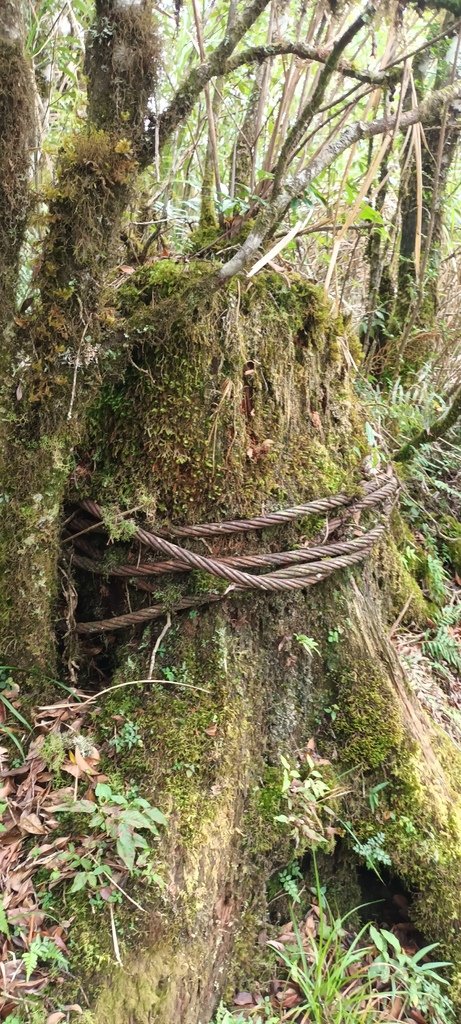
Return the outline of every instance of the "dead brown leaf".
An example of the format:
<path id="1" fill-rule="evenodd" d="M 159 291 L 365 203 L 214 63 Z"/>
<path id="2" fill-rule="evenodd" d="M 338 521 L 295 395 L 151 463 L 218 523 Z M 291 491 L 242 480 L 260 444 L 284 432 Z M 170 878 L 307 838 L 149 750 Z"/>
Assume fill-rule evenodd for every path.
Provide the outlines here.
<path id="1" fill-rule="evenodd" d="M 237 994 L 234 999 L 234 1005 L 241 1007 L 248 1006 L 254 1006 L 255 1002 L 251 993 L 243 991 Z"/>
<path id="2" fill-rule="evenodd" d="M 46 834 L 47 830 L 36 813 L 22 813 L 19 819 L 19 825 L 22 830 L 28 833 L 37 835 Z"/>

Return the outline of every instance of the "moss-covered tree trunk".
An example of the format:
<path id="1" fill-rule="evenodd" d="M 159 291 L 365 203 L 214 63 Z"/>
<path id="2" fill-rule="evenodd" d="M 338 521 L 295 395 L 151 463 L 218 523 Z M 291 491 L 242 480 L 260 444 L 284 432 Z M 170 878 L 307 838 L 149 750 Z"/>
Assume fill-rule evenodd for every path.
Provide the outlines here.
<path id="1" fill-rule="evenodd" d="M 413 586 L 414 609 L 421 611 L 422 597 L 406 575 L 390 540 L 362 572 L 292 594 L 231 594 L 192 613 L 173 614 L 159 626 L 89 633 L 78 626 L 157 601 L 172 610 L 182 594 L 199 597 L 211 582 L 199 573 L 160 577 L 151 594 L 117 583 L 110 570 L 127 556 L 118 514 L 135 508 L 138 521 L 159 529 L 257 514 L 358 486 L 364 449 L 362 417 L 350 378 L 347 345 L 353 342 L 319 290 L 298 278 L 267 274 L 217 289 L 214 264 L 161 261 L 135 275 L 108 305 L 104 300 L 105 274 L 138 167 L 140 129 L 151 82 L 155 45 L 145 4 L 99 0 L 88 59 L 90 124 L 67 145 L 49 198 L 50 215 L 37 301 L 14 325 L 10 365 L 2 386 L 6 411 L 1 514 L 2 595 L 0 633 L 2 656 L 21 672 L 22 693 L 40 704 L 52 678 L 103 689 L 151 676 L 151 681 L 105 693 L 91 725 L 93 739 L 104 738 L 113 714 L 130 716 L 144 742 L 105 767 L 114 786 L 134 786 L 170 815 L 157 866 L 166 886 L 137 893 L 144 909 L 118 917 L 123 966 L 114 964 L 109 921 L 77 900 L 70 939 L 73 973 L 90 994 L 96 1024 L 207 1024 L 224 989 L 254 976 L 266 911 L 266 884 L 270 874 L 293 858 L 293 842 L 273 821 L 281 805 L 280 757 L 303 747 L 315 729 L 340 771 L 353 770 L 347 815 L 364 842 L 378 828 L 364 793 L 385 777 L 390 783 L 378 823 L 396 871 L 420 894 L 416 914 L 429 933 L 444 940 L 459 964 L 460 756 L 446 736 L 436 733 L 414 703 L 385 635 L 386 614 L 395 619 Z M 105 564 L 103 573 L 89 572 L 70 557 L 65 527 L 85 497 L 100 503 L 113 543 L 86 538 L 86 554 Z M 325 522 L 307 520 L 268 531 L 209 541 L 216 556 L 286 549 L 316 534 Z M 320 653 L 307 653 L 295 635 L 314 637 Z M 152 670 L 152 652 L 162 626 L 167 628 Z M 338 708 L 333 731 L 325 710 L 333 702 Z M 10 262 L 14 273 L 21 219 Z"/>
<path id="2" fill-rule="evenodd" d="M 98 1024 L 113 1022 L 204 1024 L 210 1020 L 221 993 L 255 978 L 261 956 L 257 937 L 266 927 L 268 877 L 294 857 L 293 840 L 273 820 L 281 805 L 280 755 L 293 756 L 316 731 L 327 752 L 336 751 L 335 771 L 351 771 L 347 815 L 361 841 L 382 830 L 396 872 L 418 896 L 415 919 L 431 937 L 443 938 L 456 957 L 461 828 L 458 754 L 446 736 L 436 734 L 412 697 L 386 634 L 386 614 L 394 618 L 412 588 L 416 614 L 424 614 L 422 598 L 389 540 L 353 580 L 340 576 L 300 594 L 235 594 L 196 612 L 174 613 L 155 663 L 154 678 L 171 678 L 178 684 L 145 683 L 140 691 L 116 692 L 102 701 L 95 727 L 103 737 L 113 714 L 121 712 L 137 723 L 145 746 L 118 762 L 118 778 L 142 785 L 144 794 L 169 813 L 169 831 L 159 854 L 158 870 L 167 884 L 163 895 L 147 895 L 149 917 L 123 914 L 124 967 L 100 969 L 110 955 L 110 937 L 86 914 L 78 924 L 78 945 L 87 977 L 99 965 L 94 1011 Z M 213 289 L 213 266 L 162 262 L 136 276 L 120 291 L 115 330 L 129 337 L 132 357 L 124 374 L 105 385 L 93 407 L 67 494 L 68 508 L 85 496 L 98 500 L 112 523 L 115 510 L 133 509 L 154 529 L 250 515 L 358 485 L 363 423 L 347 371 L 343 322 L 334 318 L 319 290 L 294 277 L 289 285 L 277 275 L 263 274 L 249 287 L 233 286 L 225 293 Z M 127 560 L 126 545 L 115 531 L 104 575 L 75 569 L 72 580 L 79 596 L 76 621 L 104 618 L 153 601 L 172 608 L 182 595 L 197 595 L 217 585 L 201 574 L 157 578 L 153 597 L 127 597 L 109 585 L 114 562 Z M 166 621 L 141 632 L 110 632 L 97 641 L 83 633 L 77 655 L 82 675 L 104 665 L 111 684 L 147 678 L 153 645 Z M 206 542 L 216 556 L 290 547 L 319 530 L 320 523 L 307 521 L 297 525 Z M 385 777 L 390 792 L 377 819 L 371 811 L 365 793 Z M 295 639 L 300 633 L 317 639 L 319 654 L 309 655 Z M 94 542 L 94 560 L 107 557 L 100 541 Z M 339 707 L 333 729 L 324 708 Z"/>

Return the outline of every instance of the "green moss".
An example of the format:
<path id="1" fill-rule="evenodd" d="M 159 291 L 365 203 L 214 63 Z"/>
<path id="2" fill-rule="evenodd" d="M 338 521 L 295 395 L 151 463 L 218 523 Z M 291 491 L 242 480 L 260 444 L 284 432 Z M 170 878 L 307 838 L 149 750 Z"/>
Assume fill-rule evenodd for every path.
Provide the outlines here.
<path id="1" fill-rule="evenodd" d="M 292 842 L 285 829 L 274 819 L 282 810 L 282 768 L 266 765 L 263 769 L 262 777 L 251 792 L 246 813 L 247 824 L 248 846 L 251 852 L 251 856 L 260 864 L 261 858 L 267 860 L 273 867 L 277 864 L 281 866 L 291 857 Z"/>
<path id="2" fill-rule="evenodd" d="M 458 878 L 461 864 L 461 754 L 446 734 L 432 725 L 409 693 L 401 670 L 373 620 L 368 617 L 366 602 L 348 599 L 348 619 L 342 619 L 343 632 L 340 645 L 328 656 L 328 677 L 333 685 L 332 695 L 338 707 L 337 717 L 331 727 L 334 732 L 334 749 L 339 752 L 338 771 L 347 770 L 351 783 L 343 815 L 349 822 L 355 835 L 363 842 L 382 831 L 384 848 L 392 860 L 392 870 L 417 897 L 412 912 L 413 919 L 428 940 L 441 940 L 444 955 L 453 960 L 458 973 L 461 965 L 461 945 L 457 926 L 460 910 Z M 388 783 L 378 807 L 372 810 L 368 801 L 369 790 L 384 780 Z M 357 771 L 362 782 L 354 781 Z M 336 601 L 336 618 L 340 612 Z M 331 607 L 326 614 L 332 618 Z"/>
<path id="3" fill-rule="evenodd" d="M 55 773 L 59 773 L 66 758 L 66 750 L 61 733 L 52 733 L 46 736 L 40 751 L 42 757 L 48 768 Z"/>
<path id="4" fill-rule="evenodd" d="M 382 827 L 394 859 L 410 882 L 422 875 L 427 847 L 415 856 L 415 840 L 403 823 L 412 821 L 420 844 L 423 826 L 436 832 L 427 775 L 417 790 L 417 741 L 406 718 L 409 697 L 392 674 L 392 664 L 368 637 L 366 616 L 356 625 L 350 622 L 354 590 L 342 590 L 344 577 L 304 595 L 242 595 L 196 617 L 180 616 L 166 634 L 156 658 L 155 677 L 166 681 L 105 695 L 100 715 L 94 718 L 95 742 L 106 741 L 114 714 L 130 714 L 140 729 L 144 745 L 101 765 L 116 786 L 137 785 L 150 801 L 170 813 L 170 830 L 158 852 L 159 871 L 167 880 L 166 898 L 147 893 L 153 923 L 148 955 L 138 964 L 130 953 L 139 941 L 139 928 L 120 923 L 131 973 L 111 978 L 96 1011 L 98 1023 L 127 1020 L 133 1012 L 142 1024 L 158 1013 L 161 1020 L 175 1019 L 177 989 L 193 990 L 194 978 L 210 977 L 209 935 L 216 936 L 216 918 L 232 892 L 231 914 L 243 912 L 244 923 L 232 969 L 237 976 L 266 911 L 265 877 L 293 858 L 293 842 L 273 821 L 280 799 L 279 755 L 307 743 L 316 704 L 338 703 L 338 717 L 325 728 L 338 761 L 334 769 L 351 771 L 350 819 L 360 836 Z M 136 507 L 155 526 L 246 515 L 343 489 L 355 490 L 364 443 L 362 415 L 348 381 L 338 332 L 345 329 L 331 314 L 319 290 L 294 276 L 291 288 L 279 274 L 261 274 L 248 289 L 233 284 L 225 294 L 212 286 L 215 265 L 192 260 L 187 269 L 169 260 L 142 269 L 120 290 L 113 332 L 130 344 L 130 360 L 122 375 L 108 378 L 91 410 L 91 423 L 79 453 L 91 452 L 91 471 L 72 480 L 71 498 L 89 494 L 110 509 L 112 523 L 118 510 Z M 156 631 L 147 632 L 138 652 L 139 635 L 110 652 L 120 667 L 111 683 L 144 679 Z M 409 586 L 396 545 L 392 543 L 377 556 L 375 577 L 392 577 L 392 622 L 407 601 Z M 308 521 L 265 533 L 264 543 L 278 551 L 319 530 L 320 521 Z M 185 589 L 208 590 L 208 578 L 198 575 L 158 581 L 158 598 L 168 607 Z M 392 781 L 392 798 L 383 804 L 383 822 L 374 820 L 363 793 L 384 776 Z M 324 657 L 311 659 L 289 641 L 296 632 L 315 636 Z M 208 543 L 215 554 L 240 554 L 242 537 L 216 538 Z M 101 951 L 94 936 L 101 922 L 81 920 L 94 968 Z M 328 631 L 339 623 L 344 630 L 337 652 L 327 640 Z M 246 535 L 245 551 L 260 550 L 261 537 Z M 432 870 L 431 899 L 435 897 L 439 876 Z M 217 951 L 214 971 L 225 971 Z"/>
<path id="5" fill-rule="evenodd" d="M 31 69 L 22 52 L 20 44 L 16 41 L 9 44 L 0 42 L 0 121 L 2 125 L 2 146 L 0 156 L 0 325 L 4 328 L 13 312 L 17 280 L 18 261 L 28 207 L 30 149 L 33 143 L 34 119 L 33 83 Z M 5 356 L 9 351 L 10 334 L 6 332 L 2 337 L 1 370 L 3 376 L 5 369 Z"/>
<path id="6" fill-rule="evenodd" d="M 192 255 L 198 254 L 205 250 L 208 257 L 211 250 L 219 245 L 219 241 L 223 241 L 222 237 L 219 232 L 215 216 L 211 215 L 208 223 L 202 223 L 200 227 L 192 232 L 189 237 L 187 247 L 187 251 Z"/>
<path id="7" fill-rule="evenodd" d="M 294 275 L 289 287 L 279 274 L 261 274 L 238 299 L 235 284 L 226 295 L 213 288 L 212 264 L 191 261 L 186 272 L 176 262 L 164 260 L 133 275 L 119 293 L 119 311 L 125 317 L 121 330 L 133 339 L 134 355 L 122 381 L 115 380 L 104 387 L 92 413 L 93 428 L 85 446 L 94 452 L 95 471 L 90 483 L 106 504 L 118 502 L 119 507 L 139 506 L 139 498 L 146 495 L 146 511 L 160 519 L 186 520 L 248 513 L 261 507 L 277 507 L 298 497 L 300 491 L 307 497 L 324 487 L 328 492 L 349 483 L 354 457 L 347 418 L 353 397 L 345 393 L 335 402 L 330 394 L 325 414 L 325 396 L 329 385 L 343 376 L 343 363 L 332 359 L 330 348 L 338 330 L 320 290 Z M 109 433 L 113 451 L 100 439 Z M 134 419 L 127 414 L 134 404 L 138 412 Z M 132 455 L 138 453 L 139 475 Z M 227 502 L 232 493 L 232 509 Z"/>
<path id="8" fill-rule="evenodd" d="M 374 560 L 378 580 L 381 584 L 384 608 L 387 620 L 391 626 L 406 607 L 402 621 L 403 625 L 414 623 L 420 626 L 425 626 L 431 613 L 431 609 L 415 577 L 406 566 L 403 555 L 392 537 L 388 537 L 376 550 Z"/>
<path id="9" fill-rule="evenodd" d="M 341 674 L 336 696 L 336 701 L 341 710 L 340 719 L 337 725 L 337 733 L 341 743 L 343 759 L 352 767 L 373 770 L 386 763 L 403 741 L 403 730 L 391 685 L 388 676 L 382 666 L 375 666 L 356 649 L 353 656 L 349 656 L 346 642 L 341 646 Z"/>

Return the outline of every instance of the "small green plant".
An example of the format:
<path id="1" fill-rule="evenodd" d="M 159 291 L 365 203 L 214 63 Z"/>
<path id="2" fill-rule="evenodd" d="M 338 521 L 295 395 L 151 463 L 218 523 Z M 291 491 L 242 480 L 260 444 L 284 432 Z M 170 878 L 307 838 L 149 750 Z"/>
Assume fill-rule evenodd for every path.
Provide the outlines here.
<path id="1" fill-rule="evenodd" d="M 220 1003 L 214 1019 L 213 1024 L 246 1024 L 247 1018 L 243 1017 L 240 1013 L 236 1015 L 226 1008 L 224 1004 Z"/>
<path id="2" fill-rule="evenodd" d="M 191 762 L 176 761 L 172 766 L 172 770 L 178 772 L 183 772 L 187 778 L 192 778 L 196 771 L 196 765 Z"/>
<path id="3" fill-rule="evenodd" d="M 339 705 L 335 703 L 330 706 L 324 707 L 324 714 L 330 718 L 331 722 L 333 722 L 336 720 L 339 709 Z"/>
<path id="4" fill-rule="evenodd" d="M 277 956 L 286 968 L 288 984 L 293 983 L 301 994 L 301 1004 L 296 1006 L 297 1018 L 316 1024 L 369 1024 L 375 1019 L 372 987 L 365 964 L 363 941 L 368 926 L 364 925 L 360 932 L 350 942 L 346 927 L 348 915 L 342 918 L 335 917 L 322 893 L 316 860 L 314 855 L 314 872 L 316 897 L 316 908 L 311 921 L 311 926 L 302 930 L 293 916 L 293 940 L 280 949 L 278 943 L 274 946 Z"/>
<path id="5" fill-rule="evenodd" d="M 378 832 L 363 843 L 356 838 L 353 844 L 353 849 L 365 862 L 368 868 L 378 874 L 377 865 L 392 866 L 392 860 L 384 846 L 385 840 L 384 832 Z"/>
<path id="6" fill-rule="evenodd" d="M 426 581 L 427 589 L 430 599 L 441 605 L 447 601 L 449 576 L 444 566 L 442 561 L 435 550 L 431 553 L 428 553 L 426 557 Z"/>
<path id="7" fill-rule="evenodd" d="M 245 1016 L 237 1011 L 235 1012 L 228 1010 L 222 1002 L 217 1009 L 213 1024 L 248 1024 L 249 1021 L 252 1024 L 280 1024 L 281 1019 L 279 1014 L 275 1014 L 269 999 L 267 997 L 256 1007 L 251 1010 L 251 1016 Z"/>
<path id="8" fill-rule="evenodd" d="M 333 818 L 335 813 L 327 801 L 331 801 L 343 794 L 325 780 L 315 761 L 308 753 L 303 753 L 303 762 L 297 761 L 296 766 L 291 766 L 285 757 L 281 757 L 283 770 L 282 787 L 282 795 L 287 805 L 287 813 L 276 815 L 275 821 L 289 826 L 297 846 L 303 839 L 315 847 L 320 845 L 326 847 L 330 846 L 333 831 L 331 826 L 325 826 L 324 817 Z"/>
<path id="9" fill-rule="evenodd" d="M 26 970 L 26 980 L 28 981 L 40 962 L 45 963 L 57 969 L 68 970 L 68 965 L 67 960 L 54 941 L 48 936 L 36 936 L 32 942 L 28 950 L 22 954 L 22 961 Z"/>
<path id="10" fill-rule="evenodd" d="M 293 634 L 295 640 L 302 646 L 305 651 L 311 655 L 315 652 L 319 652 L 319 645 L 315 639 L 304 634 Z"/>
<path id="11" fill-rule="evenodd" d="M 95 890 L 110 878 L 112 871 L 109 865 L 102 863 L 96 863 L 88 857 L 79 857 L 75 856 L 71 861 L 70 867 L 77 870 L 68 893 L 75 893 L 87 888 Z"/>
<path id="12" fill-rule="evenodd" d="M 136 747 L 143 747 L 143 742 L 140 734 L 138 725 L 128 718 L 124 723 L 122 727 L 109 742 L 111 746 L 115 749 L 116 753 L 119 753 L 125 749 L 130 750 Z"/>
<path id="13" fill-rule="evenodd" d="M 436 617 L 436 623 L 435 636 L 428 631 L 422 645 L 423 652 L 431 661 L 435 669 L 443 672 L 447 666 L 457 672 L 461 672 L 461 645 L 452 628 L 461 621 L 461 604 L 457 605 L 444 607 Z"/>
<path id="14" fill-rule="evenodd" d="M 417 567 L 418 563 L 418 554 L 416 548 L 411 544 L 407 543 L 401 552 L 401 558 L 403 563 L 405 567 L 409 572 L 414 573 Z"/>
<path id="15" fill-rule="evenodd" d="M 149 845 L 143 832 L 147 832 L 157 838 L 159 834 L 158 826 L 164 826 L 168 823 L 161 811 L 154 807 L 145 799 L 138 797 L 130 800 L 121 794 L 115 793 L 107 783 L 98 783 L 95 789 L 96 804 L 89 800 L 82 799 L 56 806 L 55 810 L 70 813 L 90 815 L 89 827 L 96 832 L 105 834 L 115 845 L 117 853 L 131 874 L 136 867 L 142 870 L 147 866 L 147 854 L 149 850 Z"/>
<path id="16" fill-rule="evenodd" d="M 410 1012 L 411 1007 L 417 1007 L 434 1024 L 455 1024 L 452 1003 L 442 990 L 448 981 L 439 974 L 439 969 L 450 966 L 445 962 L 424 962 L 436 946 L 428 946 L 411 956 L 405 952 L 394 935 L 367 923 L 354 935 L 348 928 L 348 922 L 360 907 L 340 918 L 334 915 L 323 893 L 314 854 L 315 906 L 302 930 L 293 917 L 293 940 L 280 948 L 279 942 L 272 945 L 286 969 L 288 984 L 293 983 L 302 996 L 294 1010 L 296 1017 L 291 1018 L 289 1013 L 284 1019 L 302 1020 L 314 1024 L 375 1024 L 378 1019 L 394 1019 L 388 1015 L 397 996 L 399 1000 L 399 1012 Z"/>
<path id="17" fill-rule="evenodd" d="M 381 795 L 384 789 L 388 787 L 390 783 L 387 780 L 372 786 L 368 792 L 368 800 L 371 811 L 375 813 L 379 807 L 381 802 Z"/>
<path id="18" fill-rule="evenodd" d="M 369 929 L 369 934 L 378 954 L 368 970 L 368 976 L 374 982 L 378 981 L 383 986 L 390 986 L 393 997 L 398 995 L 404 1004 L 402 1009 L 413 1007 L 439 1024 L 445 1024 L 454 1020 L 452 1003 L 442 990 L 442 986 L 447 986 L 448 982 L 438 971 L 451 965 L 445 961 L 427 961 L 427 956 L 439 945 L 436 943 L 425 947 L 410 955 L 403 950 L 397 937 L 391 932 L 385 929 L 377 930 L 372 924 Z"/>
<path id="19" fill-rule="evenodd" d="M 0 701 L 3 705 L 5 709 L 27 733 L 31 733 L 32 727 L 24 717 L 12 701 L 16 698 L 19 688 L 11 675 L 12 670 L 10 666 L 0 665 Z M 25 759 L 25 752 L 21 742 L 16 735 L 12 728 L 4 723 L 0 723 L 0 733 L 2 733 L 12 742 L 19 752 L 21 759 L 21 764 Z"/>
<path id="20" fill-rule="evenodd" d="M 292 861 L 287 867 L 278 873 L 278 876 L 282 889 L 293 903 L 299 903 L 301 898 L 301 890 L 299 883 L 303 881 L 303 876 L 298 861 Z"/>

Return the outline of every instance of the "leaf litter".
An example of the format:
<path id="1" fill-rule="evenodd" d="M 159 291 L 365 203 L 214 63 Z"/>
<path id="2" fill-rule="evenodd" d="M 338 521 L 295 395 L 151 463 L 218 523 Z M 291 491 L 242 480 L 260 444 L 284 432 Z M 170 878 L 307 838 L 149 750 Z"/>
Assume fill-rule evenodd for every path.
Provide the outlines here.
<path id="1" fill-rule="evenodd" d="M 0 747 L 0 1019 L 4 1020 L 24 1001 L 44 994 L 50 984 L 63 985 L 68 968 L 69 950 L 67 944 L 73 918 L 57 921 L 47 914 L 47 894 L 66 885 L 68 892 L 77 892 L 86 887 L 113 911 L 112 903 L 125 897 L 139 909 L 144 909 L 124 891 L 123 884 L 136 863 L 147 871 L 149 846 L 143 832 L 158 836 L 157 826 L 167 823 L 165 817 L 141 798 L 129 802 L 118 794 L 113 794 L 100 767 L 101 753 L 82 732 L 95 701 L 74 688 L 64 700 L 37 708 L 31 726 L 21 715 L 19 687 L 14 683 L 7 695 L 17 730 L 24 723 L 30 740 L 25 751 L 14 731 L 5 725 L 5 700 L 0 704 L 2 733 L 13 745 Z M 60 813 L 77 814 L 83 809 L 92 815 L 87 834 L 69 828 L 67 815 L 66 831 L 73 834 L 61 834 Z M 47 1024 L 57 1024 L 71 1013 L 84 1012 L 77 1003 L 58 1010 L 48 1005 Z M 50 768 L 50 750 L 57 753 L 56 771 Z M 59 785 L 59 779 L 69 776 L 69 785 Z M 161 879 L 151 873 L 150 878 L 160 885 Z M 81 827 L 82 817 L 73 819 Z"/>

